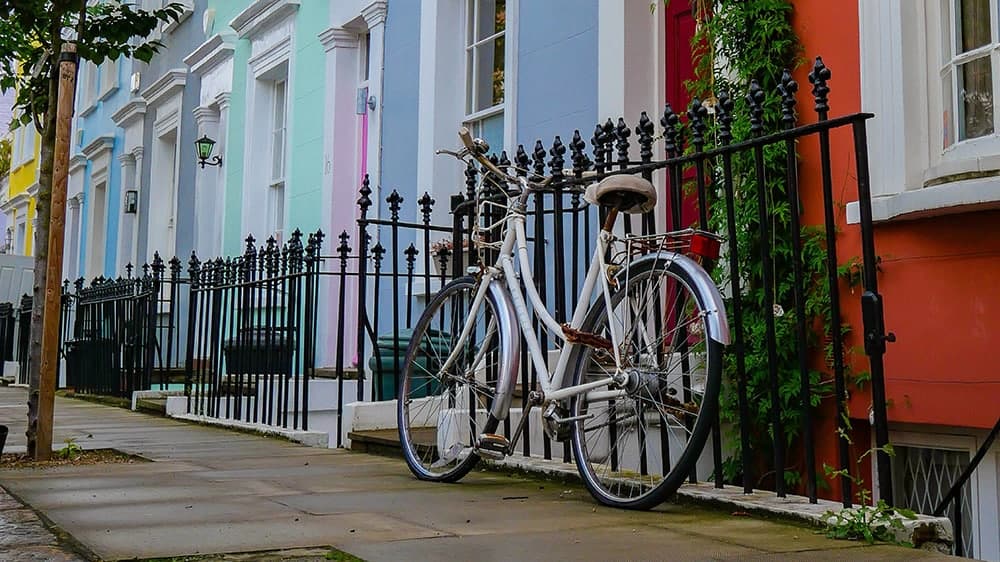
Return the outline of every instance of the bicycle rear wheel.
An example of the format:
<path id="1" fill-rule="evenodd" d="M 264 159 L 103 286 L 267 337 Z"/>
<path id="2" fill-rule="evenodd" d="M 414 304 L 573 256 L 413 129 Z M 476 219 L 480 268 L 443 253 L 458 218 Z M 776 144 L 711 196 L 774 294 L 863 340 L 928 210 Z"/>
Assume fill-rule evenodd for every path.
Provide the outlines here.
<path id="1" fill-rule="evenodd" d="M 499 323 L 496 302 L 489 292 L 471 319 L 472 329 L 464 342 L 459 342 L 479 285 L 473 277 L 464 277 L 447 284 L 429 303 L 414 329 L 404 362 L 397 409 L 399 435 L 407 465 L 418 479 L 453 483 L 469 472 L 479 460 L 474 448 L 480 434 L 494 432 L 500 422 L 489 413 L 496 396 L 496 380 L 500 371 L 500 341 L 505 333 Z"/>
<path id="2" fill-rule="evenodd" d="M 711 296 L 702 294 L 686 270 L 672 261 L 660 260 L 641 263 L 619 276 L 620 289 L 612 296 L 612 319 L 620 337 L 619 353 L 628 382 L 622 386 L 599 388 L 575 397 L 570 403 L 574 421 L 572 438 L 575 461 L 589 491 L 601 504 L 628 509 L 648 509 L 666 500 L 692 471 L 704 446 L 717 411 L 722 368 L 722 345 L 705 319 Z M 580 350 L 574 380 L 576 385 L 615 374 L 614 350 L 585 347 Z M 604 299 L 598 299 L 591 309 L 581 329 L 610 339 L 611 327 Z"/>

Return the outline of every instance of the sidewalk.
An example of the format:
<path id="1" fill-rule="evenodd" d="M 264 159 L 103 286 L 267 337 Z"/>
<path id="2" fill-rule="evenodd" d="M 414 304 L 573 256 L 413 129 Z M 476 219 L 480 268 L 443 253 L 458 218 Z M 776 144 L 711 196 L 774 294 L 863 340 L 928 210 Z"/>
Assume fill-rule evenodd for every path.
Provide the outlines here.
<path id="1" fill-rule="evenodd" d="M 282 550 L 309 547 L 334 547 L 367 560 L 603 560 L 804 559 L 926 560 L 947 558 L 927 552 L 884 545 L 873 547 L 828 539 L 808 528 L 683 505 L 665 505 L 652 512 L 631 512 L 598 507 L 582 487 L 477 471 L 456 485 L 436 485 L 413 480 L 402 460 L 334 450 L 309 448 L 283 441 L 179 422 L 70 399 L 57 399 L 55 443 L 71 438 L 85 448 L 111 447 L 149 459 L 149 463 L 63 467 L 38 471 L 0 469 L 0 484 L 84 545 L 90 556 L 108 560 Z M 8 446 L 24 446 L 25 391 L 0 387 L 0 423 L 11 426 Z"/>

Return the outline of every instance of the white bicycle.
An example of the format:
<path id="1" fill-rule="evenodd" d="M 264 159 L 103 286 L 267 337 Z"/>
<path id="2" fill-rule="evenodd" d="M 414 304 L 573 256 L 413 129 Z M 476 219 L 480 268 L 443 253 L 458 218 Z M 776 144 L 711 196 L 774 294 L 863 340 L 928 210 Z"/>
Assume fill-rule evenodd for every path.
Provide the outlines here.
<path id="1" fill-rule="evenodd" d="M 477 242 L 495 249 L 499 257 L 493 265 L 480 263 L 478 274 L 450 281 L 431 300 L 414 328 L 403 366 L 397 410 L 399 434 L 407 464 L 418 479 L 453 483 L 468 473 L 482 456 L 497 459 L 513 454 L 533 408 L 540 408 L 543 428 L 555 440 L 571 439 L 573 456 L 586 487 L 600 503 L 621 508 L 648 509 L 666 500 L 690 474 L 702 451 L 717 412 L 724 347 L 730 340 L 722 296 L 699 260 L 717 258 L 719 242 L 712 234 L 694 230 L 642 236 L 617 236 L 613 230 L 618 213 L 642 213 L 655 207 L 657 193 L 648 180 L 632 175 L 610 175 L 586 188 L 585 200 L 608 209 L 571 321 L 561 325 L 547 311 L 532 281 L 525 225 L 526 204 L 531 193 L 546 189 L 551 179 L 511 175 L 489 162 L 486 143 L 461 129 L 464 150 L 438 152 L 475 160 L 488 171 L 479 186 L 473 239 L 478 241 L 495 232 L 500 243 Z M 510 439 L 498 434 L 498 428 L 510 413 L 520 367 L 522 335 L 538 379 L 538 387 L 519 389 L 529 395 Z M 552 368 L 532 326 L 532 316 L 562 344 Z M 505 202 L 483 196 L 486 181 L 503 190 Z M 502 220 L 489 223 L 484 209 L 491 205 L 502 208 Z"/>

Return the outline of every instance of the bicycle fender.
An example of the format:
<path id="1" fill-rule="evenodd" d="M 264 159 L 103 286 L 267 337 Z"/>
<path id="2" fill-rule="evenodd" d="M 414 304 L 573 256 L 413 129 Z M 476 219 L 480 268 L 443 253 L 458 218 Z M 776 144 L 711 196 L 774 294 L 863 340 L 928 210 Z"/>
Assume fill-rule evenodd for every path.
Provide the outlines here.
<path id="1" fill-rule="evenodd" d="M 500 351 L 502 358 L 501 364 L 506 366 L 504 372 L 499 373 L 496 391 L 496 399 L 491 410 L 491 415 L 500 421 L 507 417 L 513 396 L 513 389 L 517 379 L 518 369 L 518 363 L 520 359 L 520 333 L 516 331 L 518 324 L 514 307 L 509 293 L 505 290 L 500 282 L 494 281 L 490 285 L 489 290 L 497 305 L 498 325 L 507 327 L 509 333 L 500 337 L 501 347 Z"/>
<path id="2" fill-rule="evenodd" d="M 712 339 L 726 346 L 730 343 L 730 332 L 723 299 L 714 281 L 708 273 L 694 260 L 678 253 L 661 251 L 645 255 L 630 263 L 631 267 L 659 262 L 671 263 L 682 269 L 694 287 L 695 292 L 703 300 L 700 304 L 706 312 L 706 320 L 713 335 Z M 621 279 L 628 273 L 626 268 L 618 274 Z"/>

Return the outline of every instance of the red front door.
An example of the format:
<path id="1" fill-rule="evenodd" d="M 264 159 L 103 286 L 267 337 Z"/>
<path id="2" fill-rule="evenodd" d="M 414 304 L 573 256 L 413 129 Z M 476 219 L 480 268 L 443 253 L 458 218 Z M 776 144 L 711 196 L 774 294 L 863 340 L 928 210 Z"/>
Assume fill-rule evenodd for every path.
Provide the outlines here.
<path id="1" fill-rule="evenodd" d="M 696 26 L 690 3 L 686 1 L 673 1 L 665 4 L 665 78 L 666 100 L 677 114 L 684 115 L 691 100 L 684 83 L 694 78 L 694 68 L 691 45 Z M 684 228 L 697 221 L 698 214 L 697 205 L 697 196 L 692 192 L 684 198 L 681 211 L 682 223 L 676 228 Z M 684 171 L 684 184 L 695 182 L 695 170 L 690 168 Z M 671 205 L 672 197 L 668 197 L 666 209 L 668 225 L 673 212 Z"/>

